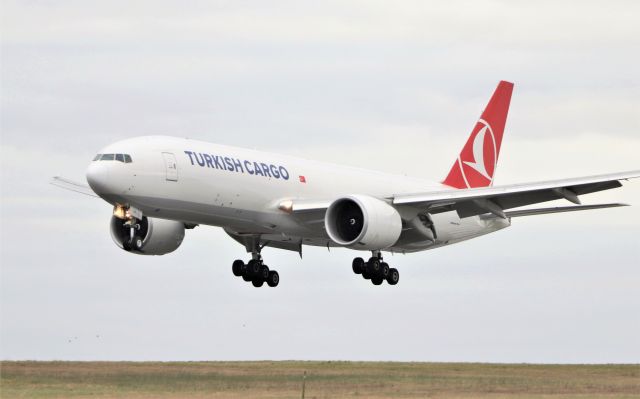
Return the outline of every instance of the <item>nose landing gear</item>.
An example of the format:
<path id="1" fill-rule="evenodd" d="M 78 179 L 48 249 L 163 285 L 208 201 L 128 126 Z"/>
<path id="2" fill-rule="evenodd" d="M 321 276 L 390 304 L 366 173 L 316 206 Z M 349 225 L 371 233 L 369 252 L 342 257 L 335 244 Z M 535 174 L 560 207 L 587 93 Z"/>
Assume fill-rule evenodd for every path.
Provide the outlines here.
<path id="1" fill-rule="evenodd" d="M 127 251 L 141 251 L 144 244 L 144 238 L 147 233 L 147 229 L 142 227 L 143 218 L 142 211 L 129 205 L 115 204 L 113 211 L 113 216 L 124 221 L 119 229 L 120 229 L 122 247 Z"/>
<path id="2" fill-rule="evenodd" d="M 390 268 L 388 264 L 384 262 L 380 252 L 376 253 L 366 262 L 360 257 L 355 258 L 352 263 L 352 269 L 355 274 L 361 274 L 363 278 L 368 279 L 375 285 L 380 285 L 386 280 L 389 285 L 396 285 L 399 281 L 399 271 L 394 268 Z"/>
<path id="3" fill-rule="evenodd" d="M 129 238 L 123 241 L 123 248 L 127 251 L 133 251 L 131 250 L 141 251 L 143 246 L 144 242 L 143 238 L 137 234 L 141 227 L 137 220 L 131 216 L 124 224 L 125 226 L 129 228 L 130 234 Z"/>

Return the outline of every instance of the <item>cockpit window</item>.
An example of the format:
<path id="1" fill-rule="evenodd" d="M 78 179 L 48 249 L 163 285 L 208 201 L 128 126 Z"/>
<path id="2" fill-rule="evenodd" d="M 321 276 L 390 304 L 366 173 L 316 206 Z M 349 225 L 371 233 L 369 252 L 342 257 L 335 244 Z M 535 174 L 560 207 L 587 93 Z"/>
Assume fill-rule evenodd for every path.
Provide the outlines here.
<path id="1" fill-rule="evenodd" d="M 93 161 L 117 161 L 125 163 L 132 163 L 132 159 L 130 155 L 128 154 L 98 154 L 94 157 Z"/>

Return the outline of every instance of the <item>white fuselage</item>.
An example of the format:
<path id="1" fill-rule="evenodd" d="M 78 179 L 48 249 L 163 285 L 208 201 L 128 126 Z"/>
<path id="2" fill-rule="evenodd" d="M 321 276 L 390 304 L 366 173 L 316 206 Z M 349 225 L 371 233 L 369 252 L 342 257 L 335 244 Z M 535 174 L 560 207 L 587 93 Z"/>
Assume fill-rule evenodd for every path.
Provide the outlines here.
<path id="1" fill-rule="evenodd" d="M 311 221 L 279 209 L 279 205 L 288 200 L 296 201 L 315 200 L 331 201 L 352 194 L 363 194 L 385 200 L 396 194 L 401 194 L 452 189 L 441 184 L 424 180 L 319 162 L 281 155 L 181 138 L 156 136 L 144 136 L 118 142 L 101 149 L 100 154 L 126 154 L 131 156 L 131 163 L 112 161 L 93 161 L 88 168 L 87 179 L 92 189 L 109 203 L 133 206 L 149 217 L 182 221 L 186 223 L 219 226 L 231 233 L 258 234 L 265 238 L 299 240 L 305 245 L 335 246 L 326 233 L 322 219 Z M 475 217 L 460 219 L 455 211 L 433 215 L 437 238 L 435 242 L 401 237 L 396 245 L 385 249 L 401 252 L 410 252 L 442 246 L 492 232 L 508 226 L 509 220 Z"/>

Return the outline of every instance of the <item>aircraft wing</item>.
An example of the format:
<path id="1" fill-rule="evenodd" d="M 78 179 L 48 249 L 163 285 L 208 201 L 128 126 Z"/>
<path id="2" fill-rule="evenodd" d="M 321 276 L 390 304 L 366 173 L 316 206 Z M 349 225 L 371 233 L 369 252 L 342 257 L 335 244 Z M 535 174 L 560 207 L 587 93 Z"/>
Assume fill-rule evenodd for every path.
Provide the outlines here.
<path id="1" fill-rule="evenodd" d="M 70 180 L 59 176 L 54 176 L 49 183 L 57 187 L 67 190 L 94 197 L 98 197 L 91 189 L 88 185 Z"/>
<path id="2" fill-rule="evenodd" d="M 393 195 L 386 198 L 396 207 L 409 207 L 421 212 L 427 212 L 433 214 L 451 211 L 456 211 L 461 218 L 485 214 L 492 214 L 498 217 L 503 218 L 540 214 L 583 210 L 617 206 L 621 206 L 625 204 L 607 204 L 569 207 L 565 209 L 551 208 L 505 212 L 505 210 L 560 199 L 566 199 L 580 206 L 580 195 L 616 188 L 622 186 L 621 181 L 640 177 L 640 170 L 634 171 L 584 177 L 540 182 L 478 188 L 442 190 L 431 192 Z M 289 203 L 287 210 L 307 220 L 310 224 L 323 222 L 324 212 L 333 201 L 327 200 L 300 200 Z"/>
<path id="3" fill-rule="evenodd" d="M 508 217 L 504 210 L 560 199 L 566 199 L 576 204 L 580 204 L 579 196 L 585 194 L 616 188 L 622 185 L 621 180 L 640 177 L 640 170 L 634 171 L 542 182 L 509 185 L 467 189 L 456 189 L 423 193 L 393 195 L 390 199 L 396 207 L 409 206 L 432 213 L 437 213 L 455 210 L 461 218 L 490 213 L 503 218 Z"/>

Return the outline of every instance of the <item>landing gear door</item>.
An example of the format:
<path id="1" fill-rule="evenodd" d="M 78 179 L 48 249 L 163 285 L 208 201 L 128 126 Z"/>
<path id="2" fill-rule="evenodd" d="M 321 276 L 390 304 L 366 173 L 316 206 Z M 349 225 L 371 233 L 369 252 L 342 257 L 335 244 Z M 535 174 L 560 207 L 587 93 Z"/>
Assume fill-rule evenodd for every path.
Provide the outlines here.
<path id="1" fill-rule="evenodd" d="M 164 160 L 166 175 L 166 181 L 178 181 L 178 175 L 177 164 L 175 156 L 173 153 L 163 152 L 162 155 Z"/>

